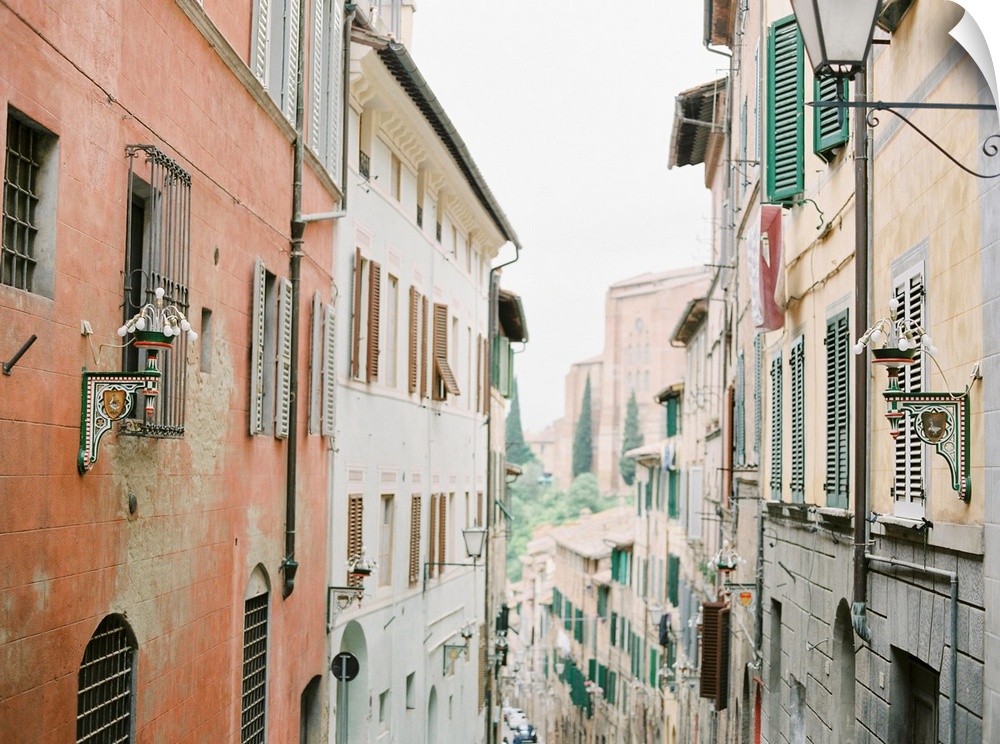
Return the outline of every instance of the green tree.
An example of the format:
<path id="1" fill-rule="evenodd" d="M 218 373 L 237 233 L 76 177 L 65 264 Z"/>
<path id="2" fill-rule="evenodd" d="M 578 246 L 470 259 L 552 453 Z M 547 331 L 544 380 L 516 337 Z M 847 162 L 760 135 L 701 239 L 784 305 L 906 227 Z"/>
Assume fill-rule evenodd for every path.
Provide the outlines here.
<path id="1" fill-rule="evenodd" d="M 506 458 L 508 462 L 519 465 L 535 460 L 534 454 L 524 440 L 520 416 L 519 398 L 517 382 L 515 377 L 512 386 L 511 408 L 506 418 L 505 440 L 506 444 Z"/>
<path id="2" fill-rule="evenodd" d="M 572 454 L 572 471 L 574 478 L 583 473 L 591 472 L 593 455 L 592 431 L 591 392 L 590 378 L 588 374 L 586 382 L 582 401 L 580 414 L 575 432 Z"/>
<path id="3" fill-rule="evenodd" d="M 638 414 L 638 408 L 634 388 L 631 392 L 627 405 L 619 466 L 620 473 L 625 484 L 631 486 L 635 480 L 636 464 L 634 458 L 626 457 L 625 453 L 643 444 L 643 436 L 639 429 Z"/>

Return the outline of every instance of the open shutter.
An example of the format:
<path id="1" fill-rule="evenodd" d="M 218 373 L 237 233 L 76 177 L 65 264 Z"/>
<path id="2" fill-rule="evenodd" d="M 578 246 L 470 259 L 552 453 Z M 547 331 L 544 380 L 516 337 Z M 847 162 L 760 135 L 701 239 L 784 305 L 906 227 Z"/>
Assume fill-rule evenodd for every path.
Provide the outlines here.
<path id="1" fill-rule="evenodd" d="M 251 62 L 251 67 L 254 74 L 262 83 L 266 84 L 268 68 L 268 49 L 269 19 L 271 0 L 257 0 L 254 17 Z"/>
<path id="2" fill-rule="evenodd" d="M 803 110 L 804 100 L 803 43 L 793 15 L 772 24 L 768 40 L 768 141 L 769 145 L 766 164 L 766 199 L 771 202 L 784 202 L 792 199 L 804 189 L 804 131 Z"/>
<path id="3" fill-rule="evenodd" d="M 315 436 L 319 431 L 321 416 L 322 390 L 321 384 L 322 380 L 323 326 L 323 307 L 320 295 L 317 291 L 313 297 L 311 312 L 309 386 L 309 404 L 308 433 Z"/>
<path id="4" fill-rule="evenodd" d="M 434 382 L 432 386 L 434 400 L 444 400 L 449 393 L 458 396 L 460 392 L 448 361 L 448 309 L 446 304 L 434 303 Z"/>
<path id="5" fill-rule="evenodd" d="M 324 103 L 323 89 L 324 85 L 323 66 L 324 68 L 325 35 L 328 31 L 325 27 L 324 21 L 326 0 L 313 0 L 312 8 L 313 10 L 311 44 L 310 81 L 309 103 L 310 101 L 308 145 L 322 157 L 324 153 L 319 153 L 321 125 Z M 328 122 L 328 126 L 332 129 L 334 122 Z"/>
<path id="6" fill-rule="evenodd" d="M 827 368 L 826 405 L 826 476 L 824 485 L 827 506 L 843 508 L 848 507 L 848 447 L 849 441 L 848 404 L 849 400 L 848 379 L 848 356 L 849 340 L 848 313 L 846 309 L 828 321 L 825 340 Z"/>
<path id="7" fill-rule="evenodd" d="M 291 354 L 292 338 L 292 299 L 291 282 L 287 279 L 281 278 L 279 286 L 278 321 L 278 350 L 276 383 L 275 438 L 287 438 L 289 433 L 290 401 L 290 383 L 292 360 Z"/>
<path id="8" fill-rule="evenodd" d="M 380 264 L 372 261 L 369 268 L 369 293 L 368 300 L 366 382 L 371 382 L 378 379 L 379 363 L 380 293 Z"/>
<path id="9" fill-rule="evenodd" d="M 347 556 L 348 560 L 361 554 L 363 549 L 363 495 L 358 495 L 349 495 L 348 513 Z M 362 586 L 362 577 L 348 573 L 346 586 Z"/>
<path id="10" fill-rule="evenodd" d="M 328 82 L 329 103 L 327 108 L 328 114 L 326 126 L 329 133 L 326 157 L 328 169 L 335 183 L 343 191 L 346 185 L 342 184 L 342 158 L 344 123 L 345 113 L 343 107 L 343 4 L 340 0 L 332 0 L 329 28 L 330 40 L 327 64 L 329 65 Z"/>
<path id="11" fill-rule="evenodd" d="M 300 42 L 299 13 L 300 0 L 288 0 L 286 7 L 287 14 L 286 23 L 288 30 L 287 58 L 286 63 L 287 74 L 284 82 L 283 113 L 289 121 L 295 122 L 297 94 L 298 62 L 298 46 Z"/>
<path id="12" fill-rule="evenodd" d="M 903 417 L 900 435 L 895 439 L 895 470 L 893 492 L 895 503 L 895 514 L 918 518 L 924 515 L 924 446 L 916 434 L 912 414 Z M 924 327 L 924 287 L 922 266 L 915 271 L 897 280 L 893 291 L 898 302 L 898 318 L 907 321 L 906 326 L 910 328 L 910 321 Z M 900 389 L 907 392 L 920 392 L 923 387 L 923 353 L 917 353 L 912 364 L 901 367 L 899 378 Z"/>
<path id="13" fill-rule="evenodd" d="M 849 140 L 849 118 L 847 108 L 820 107 L 816 106 L 813 115 L 813 137 L 814 153 L 829 163 Z M 818 101 L 848 100 L 848 79 L 839 79 L 829 76 L 814 79 L 814 98 Z"/>
<path id="14" fill-rule="evenodd" d="M 266 274 L 263 260 L 257 259 L 254 266 L 252 308 L 251 353 L 250 419 L 249 434 L 254 435 L 263 432 L 264 362 L 265 311 L 265 284 Z"/>
<path id="15" fill-rule="evenodd" d="M 799 336 L 793 341 L 790 353 L 791 399 L 791 448 L 792 452 L 790 486 L 792 503 L 804 503 L 805 497 L 805 388 L 804 365 L 804 336 Z"/>
<path id="16" fill-rule="evenodd" d="M 335 362 L 335 309 L 333 305 L 326 305 L 324 312 L 322 409 L 321 434 L 332 438 L 335 434 L 336 369 Z"/>
<path id="17" fill-rule="evenodd" d="M 411 498 L 411 513 L 410 536 L 408 571 L 408 584 L 413 585 L 419 581 L 420 561 L 420 533 L 421 511 L 421 496 L 415 493 Z"/>
<path id="18" fill-rule="evenodd" d="M 411 286 L 409 292 L 409 333 L 408 356 L 408 390 L 411 394 L 417 391 L 418 379 L 419 328 L 419 310 L 420 296 L 416 289 Z"/>
<path id="19" fill-rule="evenodd" d="M 351 377 L 357 379 L 360 373 L 360 362 L 361 306 L 362 277 L 363 261 L 360 248 L 357 248 L 355 253 L 354 268 L 353 299 L 352 336 Z"/>
<path id="20" fill-rule="evenodd" d="M 782 500 L 783 454 L 783 369 L 782 358 L 779 353 L 772 359 L 770 371 L 771 381 L 771 424 L 770 439 L 771 453 L 770 484 L 772 500 L 778 501 Z"/>
<path id="21" fill-rule="evenodd" d="M 729 644 L 730 639 L 729 626 L 729 605 L 725 602 L 707 602 L 702 604 L 702 660 L 700 678 L 700 696 L 714 701 L 716 710 L 726 709 L 728 700 Z"/>

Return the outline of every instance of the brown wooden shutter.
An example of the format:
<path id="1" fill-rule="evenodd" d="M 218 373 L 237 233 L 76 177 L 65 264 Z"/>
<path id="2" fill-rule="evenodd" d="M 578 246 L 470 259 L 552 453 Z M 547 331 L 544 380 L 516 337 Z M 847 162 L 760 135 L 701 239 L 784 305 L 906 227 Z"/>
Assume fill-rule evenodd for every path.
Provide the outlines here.
<path id="1" fill-rule="evenodd" d="M 414 494 L 411 499 L 411 515 L 409 556 L 408 579 L 410 585 L 414 585 L 419 581 L 420 563 L 420 545 L 421 499 L 420 495 Z"/>
<path id="2" fill-rule="evenodd" d="M 449 393 L 456 396 L 460 394 L 458 387 L 448 361 L 448 308 L 446 304 L 434 303 L 434 379 L 432 387 L 432 397 L 436 400 L 444 400 Z"/>
<path id="3" fill-rule="evenodd" d="M 436 575 L 437 549 L 437 512 L 439 495 L 435 494 L 431 494 L 429 521 L 429 544 L 427 574 L 428 578 L 432 578 Z"/>
<path id="4" fill-rule="evenodd" d="M 729 646 L 730 637 L 729 628 L 729 605 L 725 602 L 707 602 L 702 604 L 702 661 L 700 679 L 700 697 L 711 699 L 715 702 L 716 710 L 726 709 L 728 698 Z"/>
<path id="5" fill-rule="evenodd" d="M 477 509 L 476 526 L 483 526 L 484 508 L 484 493 L 480 490 L 477 494 Z"/>
<path id="6" fill-rule="evenodd" d="M 411 394 L 417 391 L 418 379 L 419 326 L 419 303 L 420 295 L 415 288 L 411 286 L 409 292 L 409 345 L 408 368 L 408 390 Z"/>
<path id="7" fill-rule="evenodd" d="M 347 555 L 348 561 L 352 556 L 360 555 L 363 549 L 363 495 L 349 495 L 348 514 Z M 348 574 L 346 586 L 361 586 L 362 578 Z"/>
<path id="8" fill-rule="evenodd" d="M 362 272 L 363 262 L 360 248 L 356 248 L 354 270 L 352 333 L 351 378 L 358 378 L 360 373 L 361 295 L 362 283 Z"/>
<path id="9" fill-rule="evenodd" d="M 428 397 L 428 345 L 429 315 L 428 311 L 429 307 L 427 296 L 421 296 L 421 322 L 420 345 L 420 398 Z"/>
<path id="10" fill-rule="evenodd" d="M 380 291 L 380 264 L 371 260 L 369 271 L 369 288 L 367 327 L 368 335 L 367 342 L 366 381 L 370 383 L 378 378 L 379 363 Z"/>
<path id="11" fill-rule="evenodd" d="M 482 371 L 484 394 L 484 399 L 482 409 L 483 415 L 489 415 L 490 411 L 490 402 L 492 398 L 491 383 L 491 369 L 489 339 L 487 336 L 482 342 L 483 352 L 483 366 Z"/>
<path id="12" fill-rule="evenodd" d="M 447 518 L 446 499 L 445 494 L 439 494 L 439 510 L 438 527 L 439 531 L 438 548 L 438 561 L 443 564 L 447 559 L 446 549 L 447 547 Z M 441 573 L 444 573 L 444 566 L 441 566 Z"/>

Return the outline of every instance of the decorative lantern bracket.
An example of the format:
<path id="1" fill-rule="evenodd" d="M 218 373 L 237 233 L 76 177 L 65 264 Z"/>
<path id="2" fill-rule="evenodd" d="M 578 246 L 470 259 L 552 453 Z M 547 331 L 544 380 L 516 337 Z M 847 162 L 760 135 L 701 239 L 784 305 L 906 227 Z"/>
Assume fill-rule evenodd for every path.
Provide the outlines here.
<path id="1" fill-rule="evenodd" d="M 965 502 L 969 502 L 972 495 L 969 449 L 969 385 L 962 394 L 947 392 L 907 392 L 900 389 L 898 383 L 898 368 L 889 367 L 889 388 L 883 393 L 887 406 L 886 416 L 890 424 L 890 433 L 894 440 L 899 436 L 904 416 L 910 415 L 913 424 L 912 428 L 918 438 L 926 444 L 934 445 L 937 453 L 944 457 L 950 469 L 952 487 Z"/>
<path id="2" fill-rule="evenodd" d="M 121 420 L 123 425 L 143 426 L 127 418 L 132 413 L 137 396 L 141 393 L 145 399 L 145 420 L 149 423 L 155 411 L 155 400 L 158 393 L 160 373 L 154 362 L 144 372 L 90 372 L 83 370 L 82 393 L 81 436 L 78 457 L 78 471 L 82 475 L 89 471 L 98 458 L 99 445 L 102 438 L 113 426 L 114 422 Z"/>

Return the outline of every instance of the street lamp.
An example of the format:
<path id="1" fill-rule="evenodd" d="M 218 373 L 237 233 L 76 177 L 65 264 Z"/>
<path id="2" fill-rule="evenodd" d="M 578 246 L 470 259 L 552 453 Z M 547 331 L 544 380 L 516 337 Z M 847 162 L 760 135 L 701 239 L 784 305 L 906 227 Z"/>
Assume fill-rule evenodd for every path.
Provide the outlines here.
<path id="1" fill-rule="evenodd" d="M 790 0 L 813 71 L 818 76 L 831 74 L 840 77 L 850 77 L 863 70 L 872 41 L 872 36 L 876 20 L 881 7 L 881 0 Z"/>
<path id="2" fill-rule="evenodd" d="M 484 550 L 486 533 L 486 528 L 482 526 L 474 526 L 463 529 L 462 532 L 467 554 L 474 561 L 470 563 L 444 562 L 434 562 L 432 561 L 424 563 L 424 583 L 425 587 L 428 579 L 428 568 L 432 566 L 436 567 L 447 566 L 458 566 L 475 567 Z"/>

